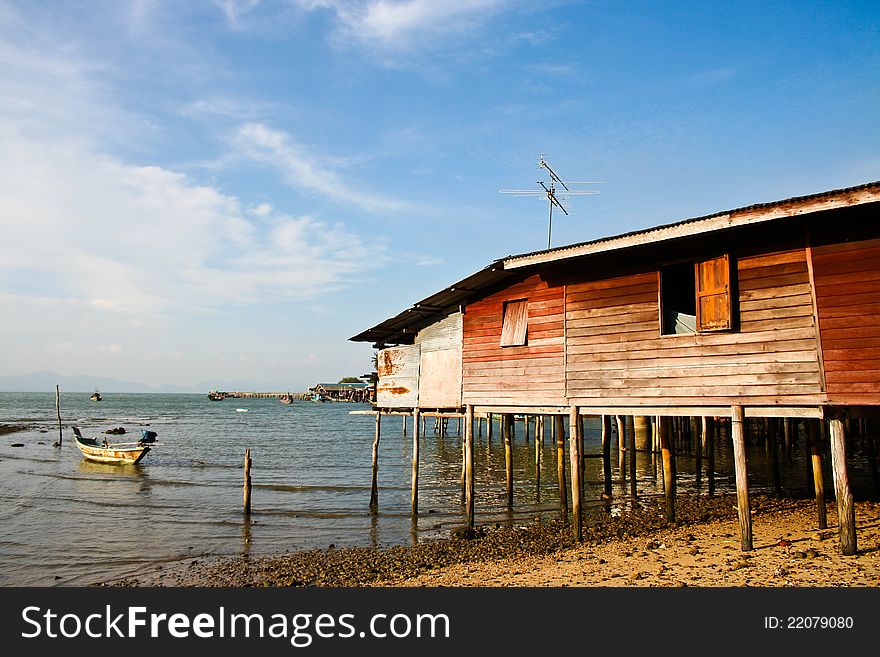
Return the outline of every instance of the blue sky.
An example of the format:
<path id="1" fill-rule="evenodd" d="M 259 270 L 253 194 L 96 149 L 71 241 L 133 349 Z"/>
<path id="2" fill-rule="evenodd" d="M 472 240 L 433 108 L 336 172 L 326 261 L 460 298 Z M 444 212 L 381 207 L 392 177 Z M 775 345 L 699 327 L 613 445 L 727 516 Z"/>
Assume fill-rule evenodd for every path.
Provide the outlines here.
<path id="1" fill-rule="evenodd" d="M 569 217 L 554 215 L 553 245 L 577 242 L 750 204 L 880 180 L 880 5 L 875 2 L 521 2 L 517 0 L 254 0 L 0 3 L 0 376 L 45 370 L 163 384 L 248 381 L 291 390 L 368 371 L 372 349 L 346 339 L 499 257 L 546 247 L 547 207 L 540 200 L 498 194 L 501 188 L 536 188 L 540 152 L 568 180 L 601 181 L 599 195 L 572 198 Z"/>

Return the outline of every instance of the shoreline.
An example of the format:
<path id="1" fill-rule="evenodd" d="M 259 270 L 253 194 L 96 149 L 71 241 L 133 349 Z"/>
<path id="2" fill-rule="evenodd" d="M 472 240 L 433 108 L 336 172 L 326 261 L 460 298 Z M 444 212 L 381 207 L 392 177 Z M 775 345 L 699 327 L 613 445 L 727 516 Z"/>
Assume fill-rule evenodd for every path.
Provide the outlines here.
<path id="1" fill-rule="evenodd" d="M 199 558 L 158 566 L 150 573 L 103 582 L 97 586 L 248 587 L 303 586 L 343 587 L 596 586 L 849 586 L 872 587 L 880 585 L 880 503 L 869 501 L 856 503 L 859 551 L 854 557 L 839 555 L 835 506 L 828 505 L 829 528 L 818 530 L 814 500 L 756 496 L 752 501 L 754 550 L 744 554 L 740 549 L 734 495 L 712 497 L 680 496 L 677 506 L 678 523 L 666 524 L 658 500 L 646 499 L 632 512 L 616 517 L 601 509 L 586 513 L 584 544 L 575 545 L 568 522 L 557 520 L 479 527 L 473 536 L 465 538 L 463 529 L 453 530 L 449 538 L 432 540 L 415 546 L 369 547 L 300 551 L 273 555 Z"/>

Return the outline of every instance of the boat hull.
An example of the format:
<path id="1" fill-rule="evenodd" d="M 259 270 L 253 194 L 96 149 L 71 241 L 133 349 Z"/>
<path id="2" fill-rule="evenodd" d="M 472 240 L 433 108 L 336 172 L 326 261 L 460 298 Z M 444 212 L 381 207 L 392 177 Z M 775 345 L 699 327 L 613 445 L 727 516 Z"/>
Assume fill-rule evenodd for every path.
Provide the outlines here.
<path id="1" fill-rule="evenodd" d="M 108 464 L 134 464 L 139 462 L 150 450 L 150 446 L 112 447 L 94 446 L 83 443 L 76 438 L 77 445 L 82 453 L 84 458 L 91 461 Z"/>

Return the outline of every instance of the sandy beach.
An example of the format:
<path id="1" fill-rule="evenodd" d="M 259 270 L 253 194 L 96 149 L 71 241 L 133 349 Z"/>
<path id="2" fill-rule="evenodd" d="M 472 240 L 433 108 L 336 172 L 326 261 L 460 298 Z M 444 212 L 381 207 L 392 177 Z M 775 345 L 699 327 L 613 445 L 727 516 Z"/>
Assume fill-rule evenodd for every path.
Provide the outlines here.
<path id="1" fill-rule="evenodd" d="M 535 587 L 681 587 L 844 587 L 872 587 L 880 585 L 880 502 L 859 502 L 856 507 L 859 554 L 846 557 L 839 555 L 835 506 L 828 504 L 828 529 L 817 528 L 815 501 L 757 496 L 752 500 L 754 551 L 741 552 L 734 497 L 712 498 L 684 498 L 678 501 L 678 523 L 667 523 L 653 501 L 646 501 L 635 513 L 617 517 L 595 510 L 589 514 L 584 544 L 574 545 L 567 524 L 559 521 L 537 522 L 511 527 L 484 527 L 475 537 L 465 538 L 457 531 L 450 538 L 408 547 L 329 549 L 260 557 L 212 558 L 167 564 L 142 576 L 104 583 L 113 586 L 248 586 Z"/>

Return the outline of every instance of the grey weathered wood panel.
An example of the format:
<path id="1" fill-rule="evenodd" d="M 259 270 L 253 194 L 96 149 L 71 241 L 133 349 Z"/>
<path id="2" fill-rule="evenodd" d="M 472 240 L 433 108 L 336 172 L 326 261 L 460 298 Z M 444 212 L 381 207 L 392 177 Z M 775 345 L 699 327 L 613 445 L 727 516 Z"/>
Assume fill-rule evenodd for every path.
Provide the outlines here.
<path id="1" fill-rule="evenodd" d="M 418 405 L 419 387 L 420 349 L 418 345 L 404 345 L 381 350 L 378 354 L 377 406 L 385 408 L 411 408 Z"/>

